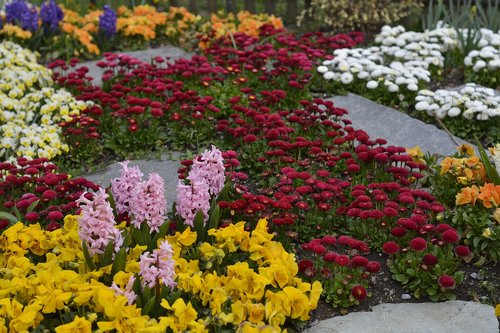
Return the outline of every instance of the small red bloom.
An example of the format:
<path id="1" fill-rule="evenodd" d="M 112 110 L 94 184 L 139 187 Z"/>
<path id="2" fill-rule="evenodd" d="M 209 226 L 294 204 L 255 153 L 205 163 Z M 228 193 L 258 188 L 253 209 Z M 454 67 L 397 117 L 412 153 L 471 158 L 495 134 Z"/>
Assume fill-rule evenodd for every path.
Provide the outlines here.
<path id="1" fill-rule="evenodd" d="M 366 267 L 369 262 L 368 259 L 362 256 L 356 255 L 351 259 L 352 265 L 353 268 L 360 267 Z"/>
<path id="2" fill-rule="evenodd" d="M 29 212 L 24 216 L 27 222 L 33 223 L 39 220 L 39 216 L 38 213 L 34 212 Z"/>
<path id="3" fill-rule="evenodd" d="M 471 253 L 469 247 L 462 245 L 460 245 L 456 247 L 455 250 L 454 249 L 456 255 L 462 257 L 468 257 L 470 254 Z"/>
<path id="4" fill-rule="evenodd" d="M 366 271 L 370 272 L 371 273 L 376 273 L 380 271 L 381 266 L 379 262 L 375 261 L 370 261 L 366 266 Z"/>
<path id="5" fill-rule="evenodd" d="M 418 237 L 413 239 L 410 242 L 410 248 L 415 251 L 419 252 L 425 250 L 427 247 L 427 242 L 425 239 Z"/>
<path id="6" fill-rule="evenodd" d="M 441 235 L 442 240 L 447 243 L 454 243 L 458 241 L 459 239 L 459 237 L 456 231 L 452 229 L 451 229 L 443 232 Z"/>
<path id="7" fill-rule="evenodd" d="M 337 255 L 336 259 L 335 257 L 335 262 L 341 266 L 347 266 L 350 262 L 349 257 L 346 255 Z"/>
<path id="8" fill-rule="evenodd" d="M 451 289 L 455 287 L 455 282 L 454 278 L 448 275 L 443 275 L 439 277 L 438 282 L 441 287 L 447 289 Z"/>
<path id="9" fill-rule="evenodd" d="M 336 259 L 337 255 L 335 252 L 330 251 L 323 255 L 323 260 L 327 262 L 335 262 L 335 257 Z"/>
<path id="10" fill-rule="evenodd" d="M 51 211 L 47 216 L 48 219 L 52 221 L 57 220 L 61 220 L 63 218 L 63 214 L 59 211 Z"/>
<path id="11" fill-rule="evenodd" d="M 431 254 L 426 254 L 422 259 L 423 263 L 427 265 L 432 266 L 436 265 L 438 263 L 438 259 L 435 255 Z"/>
<path id="12" fill-rule="evenodd" d="M 323 245 L 317 244 L 315 245 L 314 245 L 312 249 L 316 254 L 321 255 L 325 254 L 327 252 L 326 248 Z"/>
<path id="13" fill-rule="evenodd" d="M 362 286 L 360 285 L 356 285 L 351 289 L 351 293 L 356 300 L 360 301 L 366 298 L 367 294 L 367 293 L 366 289 Z"/>
<path id="14" fill-rule="evenodd" d="M 390 255 L 399 252 L 400 248 L 398 244 L 392 241 L 390 241 L 383 244 L 383 252 Z"/>
<path id="15" fill-rule="evenodd" d="M 307 259 L 302 259 L 298 264 L 299 271 L 301 272 L 305 272 L 306 269 L 313 267 L 313 262 L 311 260 Z"/>

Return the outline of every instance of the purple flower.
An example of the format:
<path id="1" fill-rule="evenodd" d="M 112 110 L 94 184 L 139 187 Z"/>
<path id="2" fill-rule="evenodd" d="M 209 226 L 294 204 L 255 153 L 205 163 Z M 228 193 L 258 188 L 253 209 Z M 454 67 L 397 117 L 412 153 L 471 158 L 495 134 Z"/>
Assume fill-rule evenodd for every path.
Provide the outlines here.
<path id="1" fill-rule="evenodd" d="M 23 13 L 23 14 L 21 18 L 21 27 L 23 30 L 36 31 L 38 28 L 38 14 L 36 8 L 32 8 Z"/>
<path id="2" fill-rule="evenodd" d="M 99 29 L 103 32 L 105 36 L 109 38 L 115 35 L 117 30 L 116 27 L 117 16 L 115 12 L 107 5 L 105 5 L 103 9 L 104 9 L 104 13 L 99 17 Z"/>
<path id="3" fill-rule="evenodd" d="M 21 23 L 23 14 L 29 11 L 29 9 L 27 3 L 23 0 L 15 0 L 11 2 L 10 2 L 5 5 L 6 18 L 6 22 L 9 23 L 15 24 L 19 24 Z"/>
<path id="4" fill-rule="evenodd" d="M 84 196 L 88 193 L 83 193 L 81 197 L 76 201 L 79 205 L 82 211 L 78 220 L 79 226 L 79 237 L 85 241 L 91 255 L 99 254 L 103 254 L 106 247 L 109 241 L 114 241 L 114 251 L 118 252 L 123 243 L 123 237 L 117 228 L 115 228 L 115 222 L 111 206 L 107 200 L 108 196 L 102 187 L 94 196 L 93 200 L 89 200 Z"/>
<path id="5" fill-rule="evenodd" d="M 165 222 L 167 210 L 167 204 L 164 192 L 164 179 L 156 173 L 151 173 L 147 182 L 142 182 L 137 184 L 136 188 L 132 194 L 130 205 L 131 212 L 134 218 L 132 224 L 139 229 L 142 222 L 147 221 L 152 233 L 154 231 L 159 232 L 159 227 Z"/>
<path id="6" fill-rule="evenodd" d="M 174 253 L 172 248 L 168 241 L 164 240 L 158 249 L 153 250 L 153 253 L 146 252 L 140 256 L 140 275 L 142 278 L 142 284 L 144 288 L 147 284 L 152 289 L 160 281 L 172 290 L 176 286 L 175 277 L 175 262 L 172 258 Z"/>
<path id="7" fill-rule="evenodd" d="M 193 164 L 189 173 L 188 178 L 192 180 L 195 178 L 199 179 L 204 178 L 208 185 L 209 193 L 215 196 L 217 196 L 224 186 L 225 180 L 225 175 L 224 160 L 221 151 L 213 145 L 211 150 L 206 150 L 198 157 L 193 160 Z"/>
<path id="8" fill-rule="evenodd" d="M 130 204 L 131 198 L 137 186 L 142 180 L 143 175 L 137 166 L 133 167 L 128 167 L 129 162 L 128 160 L 120 163 L 122 167 L 122 172 L 120 177 L 111 180 L 112 186 L 111 188 L 116 207 L 118 214 L 127 213 L 130 215 Z"/>
<path id="9" fill-rule="evenodd" d="M 44 26 L 48 30 L 53 32 L 57 30 L 59 26 L 59 22 L 63 19 L 63 13 L 61 8 L 56 4 L 54 0 L 50 0 L 49 2 L 43 2 L 40 8 L 40 17 Z"/>

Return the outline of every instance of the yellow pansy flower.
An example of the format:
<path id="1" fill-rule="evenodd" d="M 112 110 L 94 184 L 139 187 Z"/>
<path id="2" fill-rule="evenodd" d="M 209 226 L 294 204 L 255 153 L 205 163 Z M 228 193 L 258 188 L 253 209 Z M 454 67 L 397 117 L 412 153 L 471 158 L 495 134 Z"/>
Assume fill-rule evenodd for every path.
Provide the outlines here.
<path id="1" fill-rule="evenodd" d="M 82 318 L 77 315 L 72 322 L 56 327 L 55 332 L 58 333 L 91 333 L 92 331 L 92 323 L 84 318 Z"/>

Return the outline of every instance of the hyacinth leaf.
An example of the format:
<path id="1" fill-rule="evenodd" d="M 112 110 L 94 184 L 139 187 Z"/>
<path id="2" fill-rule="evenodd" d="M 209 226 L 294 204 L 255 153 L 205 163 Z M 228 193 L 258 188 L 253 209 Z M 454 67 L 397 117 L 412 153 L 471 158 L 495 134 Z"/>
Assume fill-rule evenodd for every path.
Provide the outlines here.
<path id="1" fill-rule="evenodd" d="M 142 237 L 144 243 L 140 244 L 141 245 L 148 245 L 148 247 L 151 243 L 150 227 L 149 227 L 148 223 L 143 222 L 141 225 L 141 229 Z"/>
<path id="2" fill-rule="evenodd" d="M 146 244 L 145 243 L 140 230 L 134 227 L 133 229 L 132 227 L 132 239 L 134 240 L 135 244 L 142 245 Z"/>
<path id="3" fill-rule="evenodd" d="M 204 214 L 200 209 L 196 214 L 194 220 L 194 229 L 197 234 L 197 242 L 203 242 L 205 238 L 204 219 Z"/>
<path id="4" fill-rule="evenodd" d="M 14 212 L 15 215 L 17 220 L 15 221 L 21 221 L 22 219 L 22 218 L 21 214 L 17 208 L 17 207 L 14 206 L 13 208 Z"/>
<path id="5" fill-rule="evenodd" d="M 141 294 L 142 296 L 141 279 L 136 276 L 136 277 L 132 287 L 132 289 L 136 295 L 140 296 L 138 297 L 137 297 L 135 302 L 137 306 L 137 307 L 141 308 L 143 304 Z"/>
<path id="6" fill-rule="evenodd" d="M 221 210 L 219 206 L 217 205 L 215 205 L 215 207 L 210 216 L 208 229 L 215 229 L 219 227 L 221 216 Z"/>
<path id="7" fill-rule="evenodd" d="M 125 248 L 121 248 L 116 254 L 113 262 L 111 272 L 111 276 L 113 276 L 120 271 L 124 271 L 125 270 L 127 255 L 126 250 Z"/>
<path id="8" fill-rule="evenodd" d="M 123 242 L 122 248 L 126 249 L 130 246 L 132 241 L 131 236 L 131 235 L 127 230 L 123 230 L 122 232 Z"/>
<path id="9" fill-rule="evenodd" d="M 142 308 L 142 310 L 141 314 L 143 315 L 147 315 L 150 313 L 154 306 L 156 302 L 156 296 L 152 296 L 154 297 L 150 298 Z"/>
<path id="10" fill-rule="evenodd" d="M 226 183 L 220 192 L 217 198 L 217 202 L 222 201 L 229 201 L 229 192 L 232 187 L 232 185 L 231 181 L 227 181 Z"/>
<path id="11" fill-rule="evenodd" d="M 181 233 L 187 228 L 185 227 L 187 227 L 179 216 L 177 216 L 176 204 L 175 201 L 172 205 L 172 209 L 171 213 L 174 218 L 176 230 Z"/>
<path id="12" fill-rule="evenodd" d="M 485 151 L 478 139 L 475 136 L 476 144 L 477 146 L 480 154 L 481 160 L 485 168 L 488 178 L 496 185 L 500 185 L 500 177 L 497 170 L 496 169 L 491 163 L 489 160 L 488 156 Z"/>
<path id="13" fill-rule="evenodd" d="M 87 265 L 92 271 L 98 269 L 93 261 L 91 256 L 88 250 L 88 248 L 85 241 L 83 241 L 82 244 L 82 250 L 84 257 L 85 261 Z"/>
<path id="14" fill-rule="evenodd" d="M 151 288 L 148 287 L 150 286 L 145 286 L 142 293 L 143 297 L 143 301 L 145 301 L 151 298 L 152 294 L 151 292 Z"/>
<path id="15" fill-rule="evenodd" d="M 9 213 L 5 212 L 0 212 L 0 219 L 5 219 L 12 223 L 15 223 L 19 221 L 19 219 L 15 216 Z"/>
<path id="16" fill-rule="evenodd" d="M 38 204 L 40 201 L 41 200 L 37 200 L 32 203 L 30 205 L 27 209 L 27 213 L 32 212 Z"/>
<path id="17" fill-rule="evenodd" d="M 153 237 L 152 241 L 149 245 L 148 250 L 150 251 L 158 246 L 158 240 L 164 238 L 168 231 L 170 227 L 170 221 L 166 221 L 159 229 L 159 232 Z"/>
<path id="18" fill-rule="evenodd" d="M 101 268 L 109 265 L 112 263 L 112 258 L 114 250 L 114 241 L 110 241 L 107 245 L 104 252 L 102 262 Z"/>
<path id="19" fill-rule="evenodd" d="M 116 209 L 116 205 L 112 192 L 111 187 L 109 187 L 106 192 L 107 192 L 108 196 L 108 201 L 112 209 L 115 216 L 117 216 L 118 215 Z"/>

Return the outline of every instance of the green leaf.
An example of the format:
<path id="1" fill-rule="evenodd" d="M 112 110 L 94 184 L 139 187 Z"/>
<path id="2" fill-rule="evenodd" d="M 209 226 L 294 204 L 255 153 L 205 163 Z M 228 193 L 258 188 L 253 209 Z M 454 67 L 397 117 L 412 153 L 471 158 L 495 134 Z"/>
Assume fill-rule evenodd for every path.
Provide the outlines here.
<path id="1" fill-rule="evenodd" d="M 125 248 L 121 248 L 116 254 L 113 262 L 111 272 L 111 276 L 113 276 L 120 271 L 126 270 L 125 269 L 127 257 L 126 249 Z"/>
<path id="2" fill-rule="evenodd" d="M 30 205 L 27 209 L 27 213 L 32 212 L 34 209 L 38 204 L 40 200 L 37 200 L 32 203 Z"/>
<path id="3" fill-rule="evenodd" d="M 170 221 L 166 221 L 159 229 L 159 232 L 154 236 L 150 245 L 152 248 L 148 250 L 151 250 L 157 247 L 158 240 L 164 238 L 168 231 L 170 227 Z"/>
<path id="4" fill-rule="evenodd" d="M 13 208 L 15 215 L 17 219 L 17 221 L 22 221 L 22 216 L 17 207 L 14 206 Z"/>
<path id="5" fill-rule="evenodd" d="M 0 219 L 5 219 L 9 221 L 14 224 L 15 223 L 16 223 L 20 220 L 17 217 L 9 213 L 5 212 L 0 212 Z"/>
<path id="6" fill-rule="evenodd" d="M 200 209 L 196 214 L 194 220 L 194 229 L 197 234 L 197 242 L 204 242 L 205 237 L 204 220 L 204 214 Z"/>
<path id="7" fill-rule="evenodd" d="M 481 160 L 484 166 L 489 179 L 496 185 L 500 185 L 500 177 L 495 167 L 490 163 L 489 158 L 487 154 L 479 141 L 476 136 L 474 136 L 476 143 L 477 146 L 480 154 Z"/>
<path id="8" fill-rule="evenodd" d="M 88 250 L 88 248 L 84 240 L 82 243 L 82 250 L 84 257 L 85 261 L 87 265 L 92 271 L 95 270 L 96 270 L 96 266 Z"/>
<path id="9" fill-rule="evenodd" d="M 403 274 L 398 274 L 394 275 L 394 277 L 395 279 L 403 284 L 407 284 L 408 282 L 408 276 L 407 276 Z"/>
<path id="10" fill-rule="evenodd" d="M 142 234 L 140 230 L 134 227 L 132 229 L 132 238 L 136 244 L 141 245 L 145 245 L 145 242 L 142 236 Z"/>
<path id="11" fill-rule="evenodd" d="M 221 210 L 219 206 L 217 204 L 215 208 L 212 212 L 209 221 L 209 229 L 217 229 L 220 223 L 221 214 Z"/>
<path id="12" fill-rule="evenodd" d="M 100 266 L 103 267 L 110 265 L 112 262 L 112 258 L 114 250 L 114 241 L 112 240 L 110 241 L 109 241 L 106 247 L 104 252 L 103 257 L 102 263 L 100 263 Z"/>
<path id="13" fill-rule="evenodd" d="M 415 276 L 415 270 L 411 268 L 408 268 L 406 271 L 407 274 L 411 276 Z"/>

